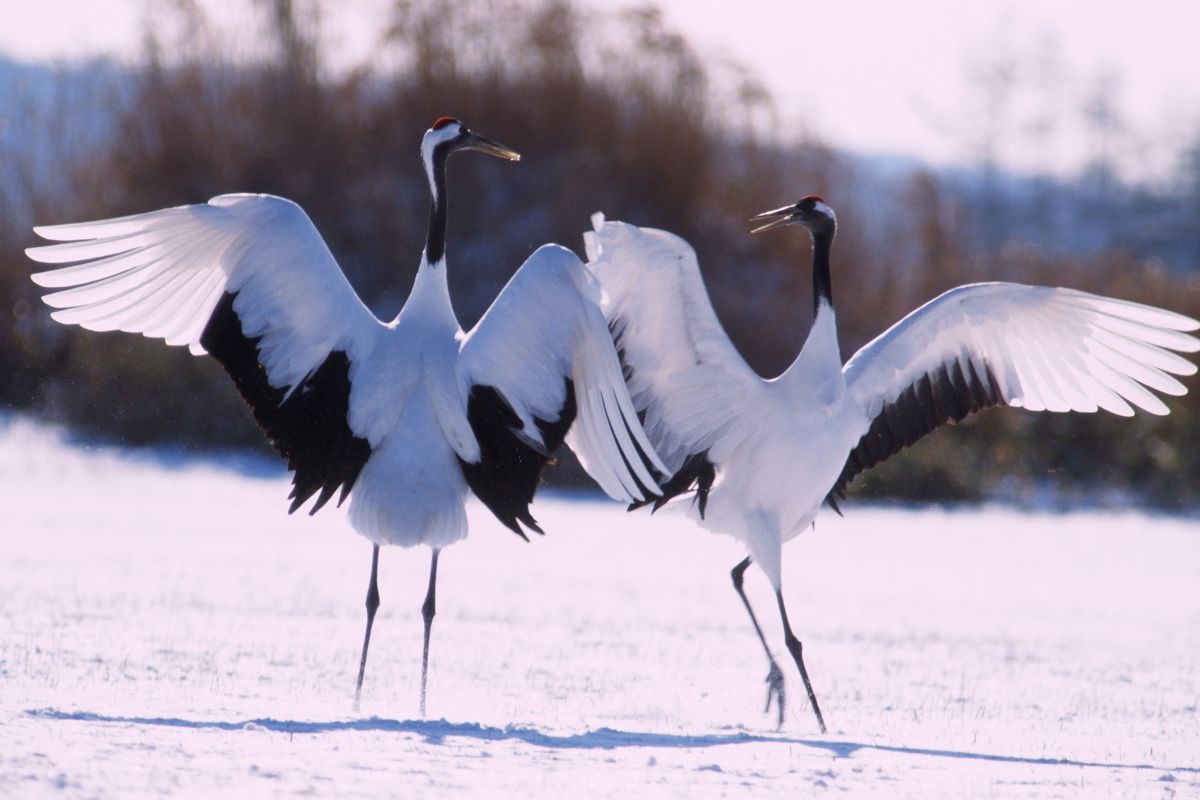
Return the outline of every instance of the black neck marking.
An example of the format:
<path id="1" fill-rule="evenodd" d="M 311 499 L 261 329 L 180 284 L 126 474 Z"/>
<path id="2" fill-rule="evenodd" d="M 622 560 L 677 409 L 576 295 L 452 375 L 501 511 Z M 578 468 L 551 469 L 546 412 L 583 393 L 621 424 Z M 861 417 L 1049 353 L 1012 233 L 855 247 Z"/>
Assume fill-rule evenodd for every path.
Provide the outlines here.
<path id="1" fill-rule="evenodd" d="M 813 244 L 813 261 L 812 265 L 814 316 L 823 300 L 832 308 L 833 302 L 831 284 L 830 261 L 831 250 L 834 237 L 834 231 L 832 227 L 828 229 L 817 230 L 812 232 Z"/>
<path id="2" fill-rule="evenodd" d="M 425 249 L 428 264 L 432 265 L 444 260 L 447 228 L 447 191 L 446 166 L 449 155 L 453 152 L 453 142 L 445 142 L 435 147 L 431 156 L 432 166 L 432 183 L 430 187 L 432 198 L 430 219 Z"/>

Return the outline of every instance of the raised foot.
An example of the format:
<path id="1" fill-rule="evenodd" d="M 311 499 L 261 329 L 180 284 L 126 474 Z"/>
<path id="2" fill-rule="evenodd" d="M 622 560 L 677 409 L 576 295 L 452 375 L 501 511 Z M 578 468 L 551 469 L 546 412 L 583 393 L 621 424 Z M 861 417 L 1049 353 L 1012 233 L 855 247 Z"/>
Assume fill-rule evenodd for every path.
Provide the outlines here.
<path id="1" fill-rule="evenodd" d="M 768 686 L 768 690 L 764 713 L 769 713 L 774 698 L 776 701 L 778 716 L 777 725 L 781 730 L 784 720 L 786 700 L 784 676 L 777 664 L 772 661 L 768 674 L 765 679 Z"/>

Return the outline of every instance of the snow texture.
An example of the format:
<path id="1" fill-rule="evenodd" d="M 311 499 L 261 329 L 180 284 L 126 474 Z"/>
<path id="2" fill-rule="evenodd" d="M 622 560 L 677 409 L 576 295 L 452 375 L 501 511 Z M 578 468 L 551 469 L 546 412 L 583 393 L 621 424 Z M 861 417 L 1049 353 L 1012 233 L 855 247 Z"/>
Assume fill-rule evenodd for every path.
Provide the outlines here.
<path id="1" fill-rule="evenodd" d="M 431 657 L 429 720 L 416 719 L 421 619 L 429 551 L 386 548 L 381 556 L 381 599 L 360 713 L 352 702 L 371 549 L 338 511 L 286 516 L 287 478 L 202 462 L 144 457 L 67 443 L 53 430 L 15 419 L 0 429 L 0 797 L 655 797 L 1183 797 L 1200 795 L 1200 522 L 1132 513 L 1025 513 L 1004 509 L 953 511 L 850 507 L 845 520 L 829 515 L 784 549 L 784 591 L 831 733 L 821 737 L 782 643 L 765 579 L 751 570 L 746 585 L 788 678 L 791 703 L 781 732 L 762 711 L 766 663 L 728 577 L 743 552 L 735 541 L 700 531 L 682 516 L 626 514 L 615 504 L 544 495 L 534 508 L 549 534 L 526 546 L 473 503 L 470 539 L 443 552 Z"/>

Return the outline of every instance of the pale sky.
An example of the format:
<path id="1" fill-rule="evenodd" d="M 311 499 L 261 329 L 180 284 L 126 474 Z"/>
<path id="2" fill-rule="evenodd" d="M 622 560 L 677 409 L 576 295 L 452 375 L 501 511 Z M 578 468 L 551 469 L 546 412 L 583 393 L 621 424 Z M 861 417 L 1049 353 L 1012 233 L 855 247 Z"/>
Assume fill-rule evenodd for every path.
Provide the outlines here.
<path id="1" fill-rule="evenodd" d="M 1079 108 L 1107 75 L 1112 101 L 1132 133 L 1116 147 L 1123 171 L 1165 173 L 1185 138 L 1200 127 L 1200 58 L 1195 40 L 1200 29 L 1200 3 L 1193 0 L 1148 0 L 1137 10 L 1126 0 L 913 0 L 906 2 L 855 0 L 742 0 L 738 2 L 659 0 L 671 23 L 704 52 L 735 58 L 750 67 L 774 93 L 786 128 L 807 127 L 835 146 L 859 151 L 913 155 L 939 164 L 964 162 L 977 152 L 972 138 L 979 129 L 978 95 L 968 77 L 971 67 L 1009 57 L 1017 64 L 1019 83 L 1005 123 L 1013 132 L 1025 131 L 1037 115 L 1058 108 L 1061 121 L 1051 134 L 1021 140 L 1013 133 L 1001 158 L 1012 168 L 1050 167 L 1062 171 L 1078 167 L 1093 142 L 1080 121 Z M 98 54 L 128 55 L 138 48 L 141 15 L 152 0 L 0 0 L 0 52 L 21 60 L 67 59 Z M 348 46 L 367 41 L 388 0 L 351 0 L 335 6 L 345 18 L 328 18 Z M 201 0 L 203 6 L 236 15 L 246 0 Z M 591 0 L 597 6 L 632 6 L 631 0 Z"/>
<path id="2" fill-rule="evenodd" d="M 1009 56 L 1027 77 L 1012 106 L 1012 125 L 1018 126 L 1051 103 L 1076 118 L 1086 97 L 1106 74 L 1115 76 L 1113 101 L 1139 136 L 1121 155 L 1126 169 L 1163 169 L 1161 151 L 1200 128 L 1200 3 L 1193 0 L 1151 0 L 1137 5 L 1126 0 L 913 0 L 906 2 L 855 0 L 754 0 L 738 3 L 690 3 L 686 0 L 665 0 L 669 18 L 692 34 L 698 44 L 721 48 L 748 63 L 770 85 L 788 121 L 808 121 L 829 141 L 852 149 L 913 154 L 938 163 L 956 162 L 968 155 L 973 119 L 969 73 L 972 65 Z M 1063 124 L 1049 160 L 1060 168 L 1074 166 L 1086 144 L 1083 132 Z M 1040 53 L 1058 51 L 1059 77 L 1055 85 L 1035 75 Z M 1012 155 L 1013 165 L 1033 167 L 1041 155 Z"/>

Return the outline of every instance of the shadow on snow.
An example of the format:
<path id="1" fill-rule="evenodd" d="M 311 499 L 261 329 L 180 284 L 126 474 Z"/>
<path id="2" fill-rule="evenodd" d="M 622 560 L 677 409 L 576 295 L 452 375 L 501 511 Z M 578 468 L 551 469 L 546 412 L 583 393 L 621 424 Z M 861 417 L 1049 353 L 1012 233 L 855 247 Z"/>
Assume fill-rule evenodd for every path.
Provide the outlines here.
<path id="1" fill-rule="evenodd" d="M 324 722 L 269 719 L 255 719 L 236 722 L 181 719 L 177 718 L 112 716 L 86 712 L 69 712 L 52 709 L 26 711 L 30 717 L 51 720 L 110 723 L 201 730 L 261 730 L 292 734 L 314 734 L 349 731 L 402 733 L 422 736 L 430 744 L 440 744 L 448 737 L 470 738 L 485 741 L 517 740 L 545 748 L 606 750 L 629 747 L 674 748 L 700 748 L 755 743 L 794 745 L 826 750 L 836 757 L 851 757 L 860 751 L 866 751 L 1014 764 L 1152 770 L 1200 774 L 1200 767 L 1166 767 L 1150 764 L 1129 764 L 1054 758 L 1036 758 L 939 749 L 811 739 L 803 739 L 738 732 L 694 735 L 622 731 L 604 727 L 576 734 L 548 734 L 531 727 L 509 726 L 500 728 L 473 723 L 452 723 L 445 720 L 394 720 L 375 717 Z"/>

